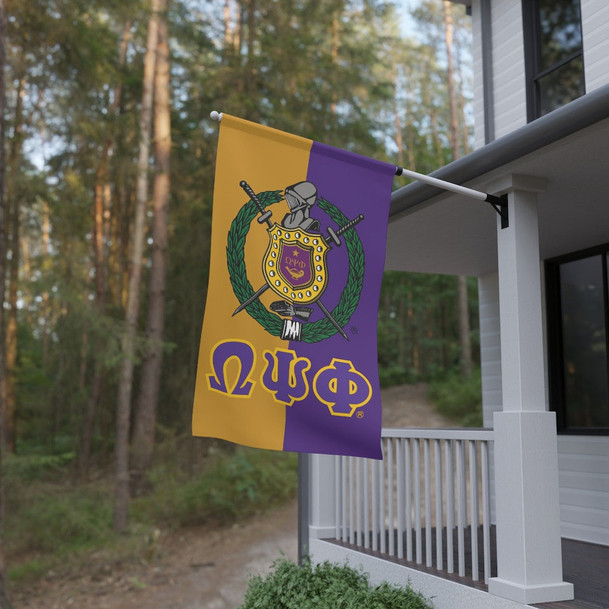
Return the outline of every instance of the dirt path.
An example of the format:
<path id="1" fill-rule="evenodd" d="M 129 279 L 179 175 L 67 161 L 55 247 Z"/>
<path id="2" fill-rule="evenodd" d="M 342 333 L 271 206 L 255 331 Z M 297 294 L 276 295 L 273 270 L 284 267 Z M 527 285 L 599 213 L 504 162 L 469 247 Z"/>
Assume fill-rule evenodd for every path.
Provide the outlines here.
<path id="1" fill-rule="evenodd" d="M 295 561 L 297 556 L 297 503 L 293 501 L 283 507 L 266 513 L 246 523 L 223 529 L 208 531 L 200 529 L 184 530 L 161 536 L 155 546 L 155 556 L 148 564 L 110 565 L 94 559 L 75 575 L 56 575 L 52 573 L 27 591 L 20 592 L 14 603 L 14 609 L 208 609 L 236 609 L 242 601 L 250 575 L 268 572 L 273 561 L 283 555 Z M 448 420 L 436 413 L 426 400 L 426 389 L 424 385 L 410 385 L 383 390 L 383 427 L 448 427 L 452 425 Z"/>

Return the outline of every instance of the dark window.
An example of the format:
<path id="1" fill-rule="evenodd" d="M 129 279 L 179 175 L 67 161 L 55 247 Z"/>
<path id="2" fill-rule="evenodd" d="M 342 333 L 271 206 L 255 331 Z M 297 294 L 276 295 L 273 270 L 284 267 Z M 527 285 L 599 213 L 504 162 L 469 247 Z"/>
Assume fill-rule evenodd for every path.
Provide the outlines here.
<path id="1" fill-rule="evenodd" d="M 550 400 L 552 409 L 557 411 L 559 430 L 575 432 L 588 431 L 598 433 L 609 433 L 609 363 L 608 359 L 609 323 L 609 245 L 547 262 L 546 267 L 548 310 L 548 335 L 550 378 Z"/>
<path id="2" fill-rule="evenodd" d="M 580 0 L 523 0 L 523 11 L 525 39 L 528 121 L 533 120 L 585 94 L 582 39 L 581 28 Z"/>

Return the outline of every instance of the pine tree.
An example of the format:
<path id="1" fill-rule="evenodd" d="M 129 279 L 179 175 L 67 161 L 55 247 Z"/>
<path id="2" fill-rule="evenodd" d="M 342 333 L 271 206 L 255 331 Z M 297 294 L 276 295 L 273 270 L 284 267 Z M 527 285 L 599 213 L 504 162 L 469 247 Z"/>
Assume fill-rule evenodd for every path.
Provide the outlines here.
<path id="1" fill-rule="evenodd" d="M 135 347 L 139 309 L 139 296 L 141 287 L 142 265 L 144 246 L 145 217 L 148 198 L 148 170 L 150 154 L 150 141 L 156 56 L 159 39 L 159 13 L 162 0 L 151 0 L 151 11 L 148 27 L 148 34 L 144 64 L 143 88 L 140 112 L 140 133 L 135 219 L 130 273 L 125 316 L 126 326 L 122 343 L 122 359 L 120 369 L 117 403 L 115 449 L 115 491 L 114 528 L 119 531 L 124 529 L 128 522 L 129 488 L 129 440 Z"/>
<path id="2" fill-rule="evenodd" d="M 171 143 L 170 108 L 170 69 L 168 31 L 166 13 L 168 4 L 163 0 L 159 3 L 158 24 L 158 39 L 154 81 L 154 146 L 156 165 L 153 192 L 152 252 L 148 294 L 148 312 L 146 328 L 148 347 L 143 360 L 139 391 L 136 405 L 132 446 L 132 480 L 135 492 L 141 489 L 143 478 L 151 463 L 152 458 L 162 364 L 165 312 L 166 266 L 168 231 L 168 210 L 170 191 L 170 165 Z"/>

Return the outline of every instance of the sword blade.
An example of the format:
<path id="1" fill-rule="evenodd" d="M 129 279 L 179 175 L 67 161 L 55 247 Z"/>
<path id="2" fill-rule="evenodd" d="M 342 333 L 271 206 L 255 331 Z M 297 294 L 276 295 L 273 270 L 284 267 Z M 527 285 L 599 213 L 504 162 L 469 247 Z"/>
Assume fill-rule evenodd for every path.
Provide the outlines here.
<path id="1" fill-rule="evenodd" d="M 250 304 L 257 299 L 269 288 L 268 284 L 265 284 L 260 288 L 250 297 L 245 301 L 234 311 L 233 316 L 234 316 Z"/>
<path id="2" fill-rule="evenodd" d="M 348 337 L 344 331 L 340 326 L 336 320 L 335 320 L 330 312 L 320 301 L 316 301 L 316 303 L 322 311 L 327 318 L 337 330 L 346 340 L 350 342 Z"/>

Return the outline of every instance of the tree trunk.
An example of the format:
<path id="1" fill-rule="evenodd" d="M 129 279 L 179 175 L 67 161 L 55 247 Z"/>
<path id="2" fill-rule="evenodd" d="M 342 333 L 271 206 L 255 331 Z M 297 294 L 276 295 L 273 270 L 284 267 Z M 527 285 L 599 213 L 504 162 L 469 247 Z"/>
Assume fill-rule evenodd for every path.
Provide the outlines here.
<path id="1" fill-rule="evenodd" d="M 338 57 L 340 45 L 340 30 L 339 11 L 337 10 L 333 12 L 332 25 L 332 38 L 331 57 L 333 73 L 332 82 L 337 80 L 336 75 L 339 69 L 338 62 Z M 337 96 L 336 87 L 333 86 L 331 105 L 331 114 L 334 116 L 337 112 Z"/>
<path id="2" fill-rule="evenodd" d="M 460 350 L 460 365 L 461 373 L 464 378 L 469 378 L 472 373 L 471 340 L 470 332 L 469 311 L 468 294 L 467 277 L 463 276 L 458 276 L 458 316 L 459 328 Z"/>
<path id="3" fill-rule="evenodd" d="M 16 431 L 15 427 L 16 413 L 16 378 L 15 380 L 17 357 L 17 313 L 18 283 L 20 252 L 20 213 L 19 197 L 16 191 L 16 174 L 22 152 L 23 130 L 23 100 L 25 92 L 25 77 L 21 77 L 18 84 L 13 132 L 8 163 L 10 172 L 8 178 L 6 188 L 6 204 L 9 210 L 10 217 L 8 231 L 11 256 L 9 267 L 8 286 L 8 310 L 4 348 L 5 348 L 5 395 L 4 414 L 5 418 L 4 435 L 7 450 L 14 454 L 16 447 Z"/>
<path id="4" fill-rule="evenodd" d="M 0 119 L 0 328 L 3 328 L 3 312 L 5 276 L 4 272 L 5 248 L 4 238 L 5 232 L 5 203 L 4 194 L 5 188 L 4 121 Z M 10 609 L 6 585 L 6 572 L 4 554 L 4 497 L 2 471 L 2 455 L 4 448 L 0 440 L 0 606 L 4 609 Z M 6 17 L 4 0 L 0 0 L 0 118 L 5 116 L 5 59 Z M 4 361 L 2 345 L 0 343 L 0 425 L 4 429 L 4 416 L 2 416 L 5 411 L 4 396 Z M 0 438 L 5 435 L 1 429 Z"/>
<path id="5" fill-rule="evenodd" d="M 459 131 L 459 116 L 457 106 L 457 99 L 454 74 L 453 45 L 453 23 L 451 11 L 451 2 L 448 0 L 443 0 L 444 14 L 445 39 L 447 58 L 447 81 L 449 93 L 449 106 L 450 110 L 449 131 L 449 136 L 454 160 L 460 157 L 459 139 L 458 135 Z"/>
<path id="6" fill-rule="evenodd" d="M 105 244 L 107 240 L 104 220 L 108 197 L 108 168 L 114 142 L 114 134 L 112 129 L 105 139 L 96 175 L 96 182 L 94 192 L 93 217 L 93 252 L 95 283 L 95 307 L 99 316 L 103 315 L 105 310 L 107 286 L 106 276 L 107 258 Z M 85 415 L 81 423 L 78 460 L 78 475 L 80 481 L 88 479 L 91 447 L 97 412 L 104 380 L 101 362 L 96 359 Z M 124 65 L 130 33 L 130 22 L 126 21 L 119 50 L 119 66 Z M 119 110 L 122 87 L 120 82 L 114 87 L 114 97 L 110 109 L 110 115 L 115 116 Z"/>
<path id="7" fill-rule="evenodd" d="M 398 85 L 397 70 L 397 65 L 394 63 L 392 67 L 392 77 L 394 93 L 393 107 L 394 113 L 395 143 L 397 148 L 397 161 L 399 166 L 404 166 L 404 155 L 403 151 L 404 147 L 403 140 L 403 130 L 399 110 L 397 94 Z"/>
<path id="8" fill-rule="evenodd" d="M 129 437 L 135 344 L 139 306 L 139 295 L 141 280 L 144 240 L 146 207 L 148 196 L 148 169 L 150 153 L 150 137 L 156 48 L 158 39 L 158 10 L 159 0 L 151 0 L 152 8 L 148 26 L 147 44 L 144 65 L 142 103 L 140 114 L 140 132 L 135 217 L 131 258 L 131 269 L 127 294 L 126 317 L 126 327 L 122 342 L 122 359 L 120 369 L 117 402 L 115 449 L 115 491 L 114 528 L 118 531 L 125 529 L 128 522 L 129 492 Z"/>
<path id="9" fill-rule="evenodd" d="M 247 46 L 246 65 L 245 80 L 244 78 L 247 114 L 247 118 L 255 122 L 259 121 L 259 105 L 257 99 L 257 87 L 256 83 L 257 77 L 257 65 L 255 52 L 256 38 L 256 6 L 257 0 L 247 0 L 247 13 L 246 17 L 247 23 Z"/>
<path id="10" fill-rule="evenodd" d="M 224 0 L 223 15 L 223 25 L 224 29 L 223 36 L 223 50 L 226 55 L 227 51 L 233 47 L 235 34 L 232 22 L 231 7 L 231 0 Z"/>
<path id="11" fill-rule="evenodd" d="M 451 12 L 451 1 L 444 0 L 444 16 L 445 38 L 447 57 L 447 78 L 449 91 L 450 109 L 449 136 L 454 160 L 460 156 L 459 135 L 459 115 L 457 101 L 457 95 L 454 76 L 453 45 L 453 22 Z M 470 335 L 469 308 L 467 293 L 467 278 L 463 276 L 458 276 L 458 319 L 460 354 L 460 367 L 462 375 L 467 378 L 471 375 L 472 369 L 471 339 Z"/>
<path id="12" fill-rule="evenodd" d="M 170 65 L 165 0 L 162 4 L 159 19 L 159 29 L 154 88 L 155 101 L 154 106 L 154 124 L 156 169 L 153 194 L 153 209 L 154 213 L 152 237 L 153 241 L 152 247 L 147 324 L 146 331 L 148 349 L 143 364 L 138 399 L 136 405 L 132 451 L 132 493 L 137 494 L 142 490 L 145 474 L 151 463 L 153 451 L 159 388 L 162 363 L 165 307 L 166 259 L 168 233 L 167 220 L 167 213 L 170 191 L 170 168 L 171 134 L 169 89 Z"/>

